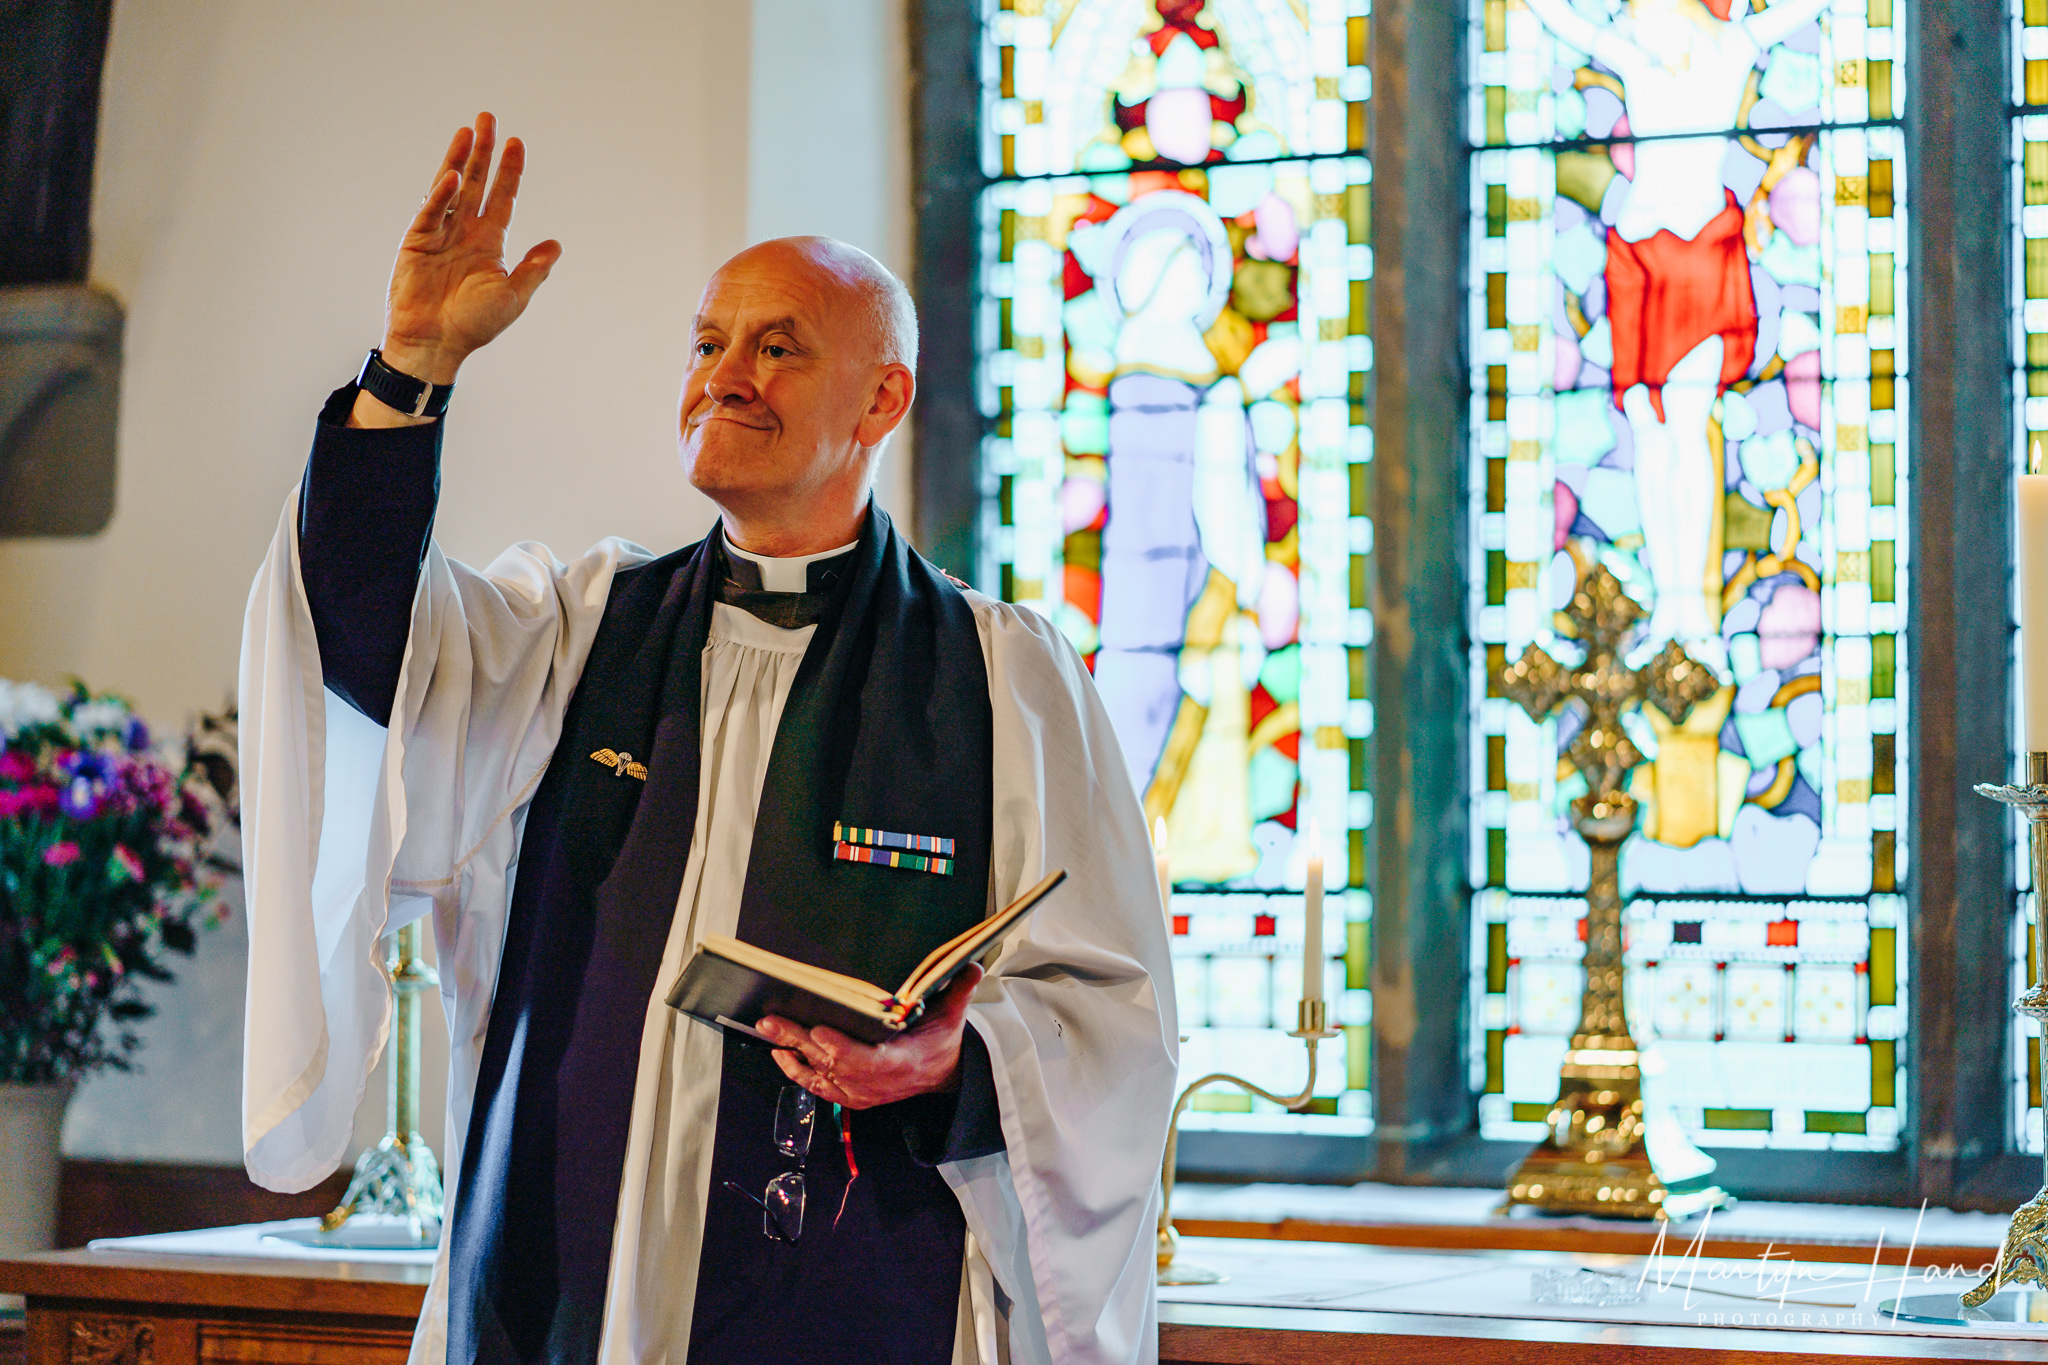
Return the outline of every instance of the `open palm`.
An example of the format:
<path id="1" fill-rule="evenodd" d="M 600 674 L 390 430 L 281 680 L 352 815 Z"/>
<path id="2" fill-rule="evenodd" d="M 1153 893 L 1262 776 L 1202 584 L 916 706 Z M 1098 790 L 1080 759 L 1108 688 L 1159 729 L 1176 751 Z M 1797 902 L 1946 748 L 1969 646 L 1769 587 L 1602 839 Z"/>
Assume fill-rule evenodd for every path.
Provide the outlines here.
<path id="1" fill-rule="evenodd" d="M 420 378 L 449 383 L 465 356 L 493 340 L 520 315 L 561 254 L 560 244 L 550 239 L 535 245 L 508 271 L 503 250 L 524 165 L 524 144 L 509 138 L 487 195 L 497 125 L 492 115 L 483 112 L 474 126 L 455 133 L 440 169 L 402 241 L 390 282 L 384 352 L 389 363 Z"/>

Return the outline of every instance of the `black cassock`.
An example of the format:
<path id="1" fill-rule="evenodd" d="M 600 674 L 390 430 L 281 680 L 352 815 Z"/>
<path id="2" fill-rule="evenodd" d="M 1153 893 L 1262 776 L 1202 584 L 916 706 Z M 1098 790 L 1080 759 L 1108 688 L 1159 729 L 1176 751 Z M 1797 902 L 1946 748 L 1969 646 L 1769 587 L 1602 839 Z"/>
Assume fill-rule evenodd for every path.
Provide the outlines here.
<path id="1" fill-rule="evenodd" d="M 986 914 L 991 820 L 990 709 L 979 636 L 966 600 L 871 508 L 857 547 L 811 567 L 805 594 L 762 593 L 756 566 L 723 552 L 721 534 L 617 575 L 552 763 L 526 817 L 506 939 L 450 1224 L 448 1361 L 595 1362 L 644 1020 L 676 907 L 698 800 L 699 661 L 714 600 L 742 607 L 778 626 L 818 625 L 783 711 L 764 783 L 739 917 L 740 938 L 887 986 L 903 979 L 928 950 Z M 859 1178 L 852 1180 L 829 1105 L 804 1165 L 808 1212 L 794 1244 L 764 1236 L 761 1208 L 744 1196 L 793 1166 L 773 1144 L 775 1103 L 789 1084 L 763 1046 L 727 1036 L 690 1348 L 691 1362 L 950 1362 L 959 1300 L 965 1221 L 936 1165 L 1003 1149 L 988 1053 L 967 1028 L 960 1091 L 860 1112 L 847 1121 Z M 337 390 L 322 413 L 302 489 L 299 554 L 327 687 L 377 723 L 388 723 L 437 495 L 441 424 L 380 430 L 346 428 L 354 385 Z M 830 824 L 837 821 L 955 839 L 956 872 L 944 877 L 833 859 Z M 648 756 L 648 781 L 622 781 L 588 756 L 602 747 Z"/>

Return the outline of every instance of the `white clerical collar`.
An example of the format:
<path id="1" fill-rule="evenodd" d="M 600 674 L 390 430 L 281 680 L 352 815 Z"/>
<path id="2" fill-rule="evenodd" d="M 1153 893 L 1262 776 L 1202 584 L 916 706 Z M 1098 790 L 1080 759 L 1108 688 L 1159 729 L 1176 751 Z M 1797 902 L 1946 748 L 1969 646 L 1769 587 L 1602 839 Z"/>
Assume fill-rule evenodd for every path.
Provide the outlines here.
<path id="1" fill-rule="evenodd" d="M 733 555 L 753 563 L 760 571 L 762 590 L 771 592 L 804 593 L 808 586 L 808 566 L 814 562 L 842 555 L 855 548 L 857 541 L 832 549 L 804 556 L 790 557 L 769 557 L 746 551 L 727 538 L 724 547 Z"/>

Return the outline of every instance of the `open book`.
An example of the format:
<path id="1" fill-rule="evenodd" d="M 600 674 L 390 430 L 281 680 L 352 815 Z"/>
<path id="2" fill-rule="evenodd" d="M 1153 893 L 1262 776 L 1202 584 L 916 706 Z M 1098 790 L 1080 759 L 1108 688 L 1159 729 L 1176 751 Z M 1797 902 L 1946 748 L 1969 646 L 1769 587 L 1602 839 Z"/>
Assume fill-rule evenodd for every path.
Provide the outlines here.
<path id="1" fill-rule="evenodd" d="M 666 1003 L 702 1022 L 762 1039 L 752 1023 L 775 1014 L 805 1027 L 827 1025 L 867 1043 L 877 1045 L 912 1025 L 923 1013 L 926 1001 L 940 992 L 966 964 L 983 961 L 1005 934 L 1066 878 L 1065 870 L 1055 870 L 1001 911 L 935 948 L 894 991 L 836 972 L 810 965 L 727 936 L 706 936 L 668 996 Z"/>

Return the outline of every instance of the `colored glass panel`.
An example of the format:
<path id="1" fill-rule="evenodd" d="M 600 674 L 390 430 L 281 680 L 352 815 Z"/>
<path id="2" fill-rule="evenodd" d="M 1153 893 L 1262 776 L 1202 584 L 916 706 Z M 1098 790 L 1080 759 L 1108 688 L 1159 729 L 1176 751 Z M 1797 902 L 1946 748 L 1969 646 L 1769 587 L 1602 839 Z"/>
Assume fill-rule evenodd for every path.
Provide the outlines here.
<path id="1" fill-rule="evenodd" d="M 2014 232 L 2011 295 L 2016 472 L 2026 472 L 2030 450 L 2048 441 L 2048 5 L 2039 0 L 2012 0 L 2012 217 Z M 2044 1149 L 2038 1050 L 2039 1023 L 2014 1013 L 2009 1044 L 2010 1109 L 2014 1142 L 2020 1150 L 2037 1154 Z M 2016 818 L 2010 824 L 2021 855 L 2014 859 L 2017 893 L 2010 932 L 2012 981 L 2015 997 L 2029 986 L 2035 899 L 2029 880 L 2025 824 Z M 2024 781 L 2023 758 L 2015 753 L 2013 781 Z M 2021 735 L 2015 686 L 2013 735 Z M 2012 677 L 2019 678 L 2015 656 Z"/>
<path id="2" fill-rule="evenodd" d="M 1309 827 L 1319 828 L 1330 897 L 1326 945 L 1337 1040 L 1313 1112 L 1298 1117 L 1221 1094 L 1194 1107 L 1187 1126 L 1257 1131 L 1368 1132 L 1365 833 L 1370 827 L 1369 561 L 1370 165 L 1363 153 L 1370 80 L 1366 0 L 1004 0 L 986 5 L 979 400 L 990 427 L 982 452 L 981 586 L 1049 616 L 1091 668 L 1149 817 L 1165 820 L 1176 883 L 1172 911 L 1186 1069 L 1239 1071 L 1282 1084 L 1301 1067 L 1295 1024 Z"/>
<path id="3" fill-rule="evenodd" d="M 1677 725 L 1647 707 L 1626 724 L 1646 760 L 1631 776 L 1640 822 L 1623 852 L 1634 1029 L 1664 1057 L 1664 1086 L 1700 1144 L 1887 1149 L 1897 1144 L 1901 1005 L 1870 1003 L 1871 974 L 1889 970 L 1903 998 L 1906 745 L 1907 435 L 1905 88 L 1897 6 L 1832 0 L 1589 3 L 1584 0 L 1473 0 L 1470 37 L 1471 562 L 1475 940 L 1499 924 L 1508 942 L 1506 979 L 1473 961 L 1473 1060 L 1486 1136 L 1538 1138 L 1564 1046 L 1577 1015 L 1587 851 L 1565 818 L 1585 784 L 1559 757 L 1581 720 L 1575 712 L 1533 724 L 1488 679 L 1531 644 L 1575 658 L 1556 616 L 1592 564 L 1605 563 L 1645 609 L 1633 664 L 1674 638 L 1714 669 L 1724 686 Z"/>

